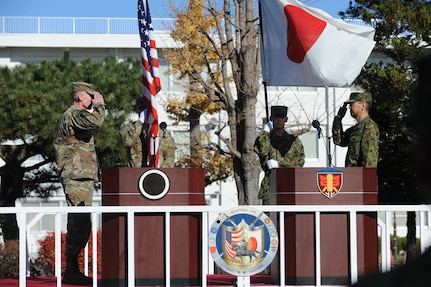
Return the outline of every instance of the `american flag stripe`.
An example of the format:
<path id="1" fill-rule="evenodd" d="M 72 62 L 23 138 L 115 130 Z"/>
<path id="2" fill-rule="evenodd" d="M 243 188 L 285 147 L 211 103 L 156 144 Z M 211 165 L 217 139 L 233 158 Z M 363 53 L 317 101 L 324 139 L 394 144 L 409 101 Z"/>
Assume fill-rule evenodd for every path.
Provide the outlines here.
<path id="1" fill-rule="evenodd" d="M 226 243 L 225 249 L 227 254 L 227 256 L 232 259 L 233 259 L 234 255 L 235 257 L 235 252 L 232 248 L 231 244 L 227 242 Z"/>
<path id="2" fill-rule="evenodd" d="M 153 167 L 159 167 L 159 155 L 158 132 L 159 127 L 158 124 L 157 101 L 156 95 L 161 89 L 161 83 L 159 73 L 159 67 L 157 50 L 154 38 L 151 18 L 148 4 L 148 0 L 138 0 L 138 21 L 141 44 L 142 66 L 142 93 L 144 98 L 144 102 L 147 108 L 147 121 L 150 125 L 149 133 L 148 152 L 148 166 Z"/>
<path id="3" fill-rule="evenodd" d="M 244 227 L 241 227 L 241 228 L 235 231 L 226 231 L 225 250 L 229 258 L 233 259 L 236 253 L 236 251 L 232 249 L 232 245 L 235 244 L 240 245 L 242 240 L 243 235 L 243 231 Z"/>

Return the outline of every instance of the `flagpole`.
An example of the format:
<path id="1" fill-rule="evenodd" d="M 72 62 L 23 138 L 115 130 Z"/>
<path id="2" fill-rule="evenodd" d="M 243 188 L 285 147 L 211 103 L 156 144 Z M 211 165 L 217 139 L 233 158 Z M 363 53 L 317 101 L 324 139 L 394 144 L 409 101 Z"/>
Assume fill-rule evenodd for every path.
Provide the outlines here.
<path id="1" fill-rule="evenodd" d="M 268 99 L 267 86 L 266 81 L 263 81 L 264 89 L 265 105 L 266 118 L 266 122 L 269 123 L 269 116 Z"/>
<path id="2" fill-rule="evenodd" d="M 261 71 L 263 71 L 262 66 L 266 61 L 265 60 L 265 53 L 263 37 L 262 20 L 261 1 L 261 0 L 258 1 L 259 21 L 260 19 L 259 24 L 261 39 L 261 55 L 263 55 L 263 61 L 261 61 Z M 264 89 L 265 105 L 266 118 L 266 122 L 269 123 L 269 112 L 268 101 L 267 84 L 266 80 L 264 77 L 263 72 L 262 75 Z"/>
<path id="3" fill-rule="evenodd" d="M 329 136 L 329 112 L 329 88 L 327 87 L 325 87 L 325 100 L 326 120 L 326 139 L 325 139 L 327 142 L 327 167 L 331 167 L 332 165 L 331 143 L 331 136 Z"/>

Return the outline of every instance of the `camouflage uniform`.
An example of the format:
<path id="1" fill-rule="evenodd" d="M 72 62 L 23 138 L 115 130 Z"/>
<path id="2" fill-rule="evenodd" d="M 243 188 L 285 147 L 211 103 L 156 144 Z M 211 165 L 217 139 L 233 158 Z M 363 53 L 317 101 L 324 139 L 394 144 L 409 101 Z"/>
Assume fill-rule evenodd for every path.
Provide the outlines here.
<path id="1" fill-rule="evenodd" d="M 345 167 L 358 167 L 377 168 L 378 159 L 379 155 L 378 151 L 379 147 L 379 129 L 376 123 L 368 116 L 368 110 L 372 102 L 372 95 L 368 92 L 352 92 L 350 95 L 348 100 L 344 102 L 344 106 L 340 109 L 334 120 L 332 129 L 333 135 L 333 140 L 334 144 L 345 147 L 348 147 L 345 163 Z M 359 123 L 343 132 L 343 129 L 341 120 L 346 112 L 345 105 L 350 104 L 352 105 L 356 102 L 364 102 L 368 104 L 367 112 Z"/>
<path id="2" fill-rule="evenodd" d="M 130 123 L 123 126 L 120 130 L 120 134 L 123 145 L 126 147 L 127 156 L 128 160 L 127 165 L 129 167 L 141 167 L 146 165 L 146 163 L 143 163 L 143 152 L 142 148 L 143 148 L 141 139 L 143 124 L 141 121 L 135 121 L 137 122 Z"/>
<path id="3" fill-rule="evenodd" d="M 123 144 L 126 148 L 128 160 L 127 167 L 143 167 L 147 166 L 146 157 L 143 156 L 142 135 L 143 124 L 140 120 L 132 123 L 127 124 L 120 129 L 120 134 Z M 161 132 L 159 129 L 159 166 L 162 168 L 167 168 L 174 167 L 175 161 L 175 153 L 176 147 L 175 142 L 170 132 L 166 130 Z"/>
<path id="4" fill-rule="evenodd" d="M 60 172 L 60 179 L 63 184 L 70 180 L 74 180 L 83 181 L 81 180 L 95 181 L 99 181 L 99 169 L 92 130 L 100 127 L 104 120 L 105 114 L 105 105 L 100 104 L 95 105 L 92 112 L 71 106 L 63 115 L 57 125 L 55 133 L 54 144 L 56 158 L 56 162 Z M 65 190 L 66 194 L 69 194 L 75 190 Z M 83 197 L 83 202 L 87 199 Z M 86 197 L 87 195 L 79 195 Z"/>
<path id="5" fill-rule="evenodd" d="M 174 139 L 171 134 L 168 130 L 163 130 L 165 131 L 159 131 L 159 137 L 160 141 L 159 146 L 160 153 L 159 160 L 160 167 L 165 168 L 174 167 L 175 163 L 175 155 L 176 145 Z"/>
<path id="6" fill-rule="evenodd" d="M 267 165 L 268 160 L 272 159 L 277 161 L 279 167 L 301 167 L 304 165 L 305 157 L 303 145 L 299 138 L 284 132 L 283 136 L 278 136 L 272 131 L 270 132 L 264 132 L 255 140 L 255 151 L 259 158 L 262 169 L 265 173 L 265 177 L 262 181 L 259 193 L 259 199 L 262 199 L 262 204 L 266 205 L 270 204 L 270 193 L 269 186 L 270 188 L 269 179 L 270 171 Z"/>
<path id="7" fill-rule="evenodd" d="M 73 105 L 65 111 L 62 117 L 57 124 L 53 143 L 55 150 L 56 163 L 59 170 L 59 177 L 64 189 L 66 200 L 68 206 L 90 206 L 92 203 L 92 198 L 94 190 L 94 182 L 99 180 L 99 168 L 92 131 L 100 127 L 104 120 L 105 116 L 105 105 L 101 103 L 94 104 L 93 111 L 78 108 Z M 91 278 L 85 276 L 79 271 L 78 262 L 78 258 L 79 252 L 86 246 L 91 230 L 91 222 L 89 213 L 69 213 L 68 216 L 65 255 L 66 255 L 66 271 L 63 281 L 67 280 L 71 284 L 86 284 L 91 282 Z M 81 91 L 85 91 L 93 97 L 92 85 L 87 83 L 78 82 L 73 84 L 73 92 Z"/>
<path id="8" fill-rule="evenodd" d="M 333 138 L 334 144 L 345 147 L 348 147 L 345 163 L 345 167 L 359 167 L 376 168 L 379 155 L 378 151 L 379 145 L 379 129 L 376 123 L 368 116 L 367 116 L 357 124 L 343 132 L 338 130 L 333 129 Z"/>

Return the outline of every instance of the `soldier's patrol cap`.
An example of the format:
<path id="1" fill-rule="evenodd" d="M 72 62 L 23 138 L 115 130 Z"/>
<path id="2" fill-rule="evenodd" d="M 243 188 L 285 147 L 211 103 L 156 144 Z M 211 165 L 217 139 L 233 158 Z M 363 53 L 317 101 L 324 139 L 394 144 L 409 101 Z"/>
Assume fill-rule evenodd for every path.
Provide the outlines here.
<path id="1" fill-rule="evenodd" d="M 271 116 L 279 116 L 286 117 L 287 115 L 288 107 L 286 106 L 272 106 L 271 109 Z"/>
<path id="2" fill-rule="evenodd" d="M 133 104 L 134 109 L 142 110 L 147 108 L 146 107 L 144 103 L 144 99 L 143 96 L 140 96 L 136 98 Z"/>
<path id="3" fill-rule="evenodd" d="M 93 85 L 89 83 L 85 82 L 73 82 L 72 85 L 72 92 L 84 91 L 93 96 L 96 91 L 94 90 L 93 89 Z"/>
<path id="4" fill-rule="evenodd" d="M 371 93 L 367 92 L 352 92 L 350 95 L 349 100 L 345 101 L 345 103 L 351 103 L 360 101 L 361 102 L 366 102 L 371 103 L 372 101 L 372 97 Z"/>

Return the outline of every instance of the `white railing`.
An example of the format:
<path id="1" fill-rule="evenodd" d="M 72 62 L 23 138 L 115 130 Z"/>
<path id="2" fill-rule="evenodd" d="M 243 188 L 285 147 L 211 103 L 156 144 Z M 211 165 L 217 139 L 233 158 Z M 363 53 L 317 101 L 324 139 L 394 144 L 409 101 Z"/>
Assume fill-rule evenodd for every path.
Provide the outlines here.
<path id="1" fill-rule="evenodd" d="M 12 17 L 4 16 L 0 18 L 0 34 L 135 34 L 139 34 L 137 18 L 96 18 L 74 17 Z M 174 26 L 176 19 L 172 18 L 153 18 L 152 21 L 154 31 L 170 31 Z"/>
<path id="2" fill-rule="evenodd" d="M 72 17 L 26 17 L 4 16 L 0 16 L 0 34 L 139 34 L 138 27 L 137 18 L 106 18 Z M 175 26 L 176 18 L 152 18 L 152 23 L 154 31 L 171 31 Z M 362 26 L 370 26 L 360 19 L 346 19 L 345 22 Z"/>
<path id="3" fill-rule="evenodd" d="M 229 208 L 217 206 L 99 206 L 89 207 L 26 207 L 12 208 L 0 207 L 0 214 L 16 214 L 20 226 L 26 221 L 26 228 L 19 228 L 19 287 L 26 287 L 26 273 L 27 255 L 26 238 L 32 225 L 38 219 L 34 219 L 27 223 L 27 214 L 37 214 L 39 218 L 46 214 L 55 215 L 55 274 L 57 281 L 57 286 L 61 287 L 61 216 L 70 213 L 92 213 L 92 222 L 97 222 L 102 214 L 126 214 L 127 230 L 127 287 L 135 287 L 135 260 L 134 247 L 135 213 L 151 213 L 164 214 L 165 220 L 165 261 L 166 269 L 165 286 L 170 287 L 170 275 L 169 268 L 171 260 L 169 251 L 170 227 L 170 219 L 171 213 L 180 214 L 201 213 L 202 237 L 202 276 L 201 287 L 207 287 L 207 275 L 213 274 L 213 263 L 208 248 L 208 237 L 209 229 L 215 218 Z M 419 212 L 418 225 L 420 237 L 428 228 L 425 224 L 425 214 L 431 210 L 431 205 L 315 205 L 311 206 L 289 205 L 272 205 L 270 206 L 251 206 L 263 212 L 277 213 L 283 219 L 286 213 L 291 214 L 309 213 L 314 214 L 316 223 L 320 222 L 320 214 L 343 213 L 348 214 L 349 252 L 350 256 L 349 261 L 351 283 L 357 282 L 358 277 L 357 254 L 357 214 L 372 212 L 377 212 L 383 216 L 384 220 L 379 220 L 378 225 L 381 242 L 381 271 L 385 272 L 391 270 L 390 241 L 390 235 L 392 231 L 392 212 L 401 212 L 412 211 Z M 315 267 L 316 286 L 322 286 L 320 275 L 321 271 L 320 254 L 321 243 L 318 234 L 326 227 L 315 224 Z M 280 281 L 280 286 L 285 286 L 285 266 L 284 257 L 285 251 L 284 224 L 282 220 L 279 227 Z M 92 232 L 93 244 L 93 258 L 97 258 L 97 231 L 96 224 L 93 224 Z M 237 286 L 250 286 L 250 277 L 238 277 Z M 92 270 L 93 274 L 97 274 L 97 260 L 93 260 Z M 97 286 L 97 279 L 94 275 L 93 286 Z M 423 252 L 426 246 L 421 246 Z"/>

